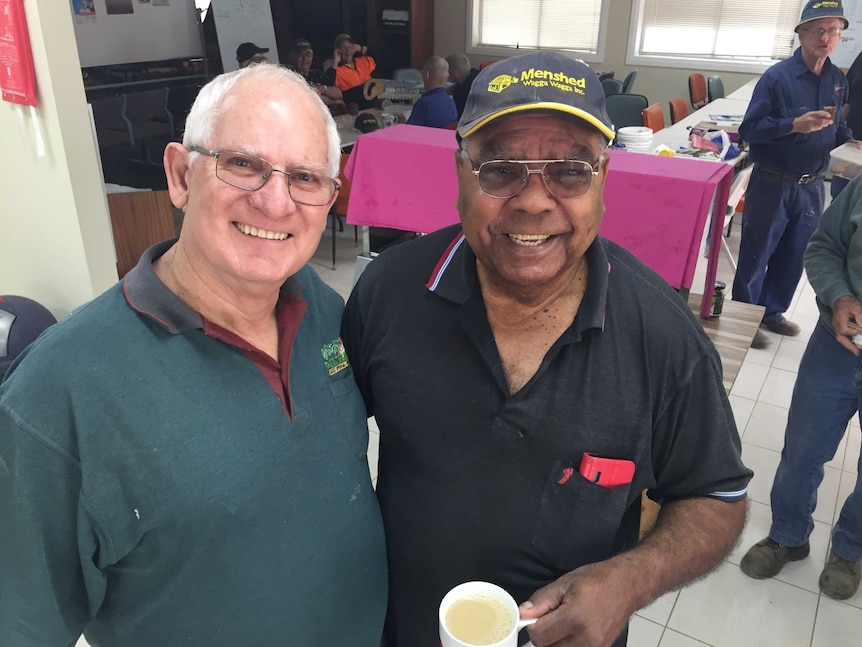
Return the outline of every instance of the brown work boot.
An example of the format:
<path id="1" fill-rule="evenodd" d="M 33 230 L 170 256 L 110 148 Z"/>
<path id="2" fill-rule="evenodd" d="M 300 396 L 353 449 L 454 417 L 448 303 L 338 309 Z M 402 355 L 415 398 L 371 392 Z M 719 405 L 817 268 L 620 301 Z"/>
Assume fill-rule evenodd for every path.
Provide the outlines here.
<path id="1" fill-rule="evenodd" d="M 831 549 L 827 562 L 819 578 L 819 587 L 825 595 L 838 600 L 845 600 L 852 597 L 858 590 L 862 576 L 862 570 L 860 570 L 860 562 L 853 562 L 839 558 Z"/>
<path id="2" fill-rule="evenodd" d="M 779 573 L 785 564 L 791 561 L 798 561 L 808 557 L 810 547 L 808 542 L 798 547 L 790 547 L 784 546 L 767 537 L 756 544 L 749 550 L 743 558 L 740 565 L 742 571 L 747 575 L 756 579 L 764 579 L 773 577 Z"/>
<path id="3" fill-rule="evenodd" d="M 767 335 L 760 330 L 757 330 L 753 339 L 751 343 L 751 348 L 758 349 L 763 349 L 769 346 L 771 342 Z"/>
<path id="4" fill-rule="evenodd" d="M 779 318 L 770 320 L 764 320 L 761 322 L 761 326 L 773 332 L 786 336 L 797 336 L 800 332 L 800 327 L 787 319 L 782 315 Z"/>

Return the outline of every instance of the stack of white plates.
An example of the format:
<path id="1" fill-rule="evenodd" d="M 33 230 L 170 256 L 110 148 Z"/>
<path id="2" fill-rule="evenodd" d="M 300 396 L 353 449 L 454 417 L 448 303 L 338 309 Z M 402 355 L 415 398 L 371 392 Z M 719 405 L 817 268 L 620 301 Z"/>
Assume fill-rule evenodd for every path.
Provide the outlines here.
<path id="1" fill-rule="evenodd" d="M 637 126 L 621 127 L 616 133 L 615 143 L 622 144 L 625 146 L 625 150 L 637 152 L 651 152 L 653 148 L 652 144 L 653 136 L 653 130 L 647 127 Z"/>

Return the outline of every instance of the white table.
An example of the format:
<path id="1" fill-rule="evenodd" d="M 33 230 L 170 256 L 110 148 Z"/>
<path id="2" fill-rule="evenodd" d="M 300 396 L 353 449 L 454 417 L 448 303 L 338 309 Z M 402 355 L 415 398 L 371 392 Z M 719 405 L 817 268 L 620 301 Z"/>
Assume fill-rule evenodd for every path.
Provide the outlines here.
<path id="1" fill-rule="evenodd" d="M 741 99 L 748 101 L 750 101 L 754 89 L 760 77 L 758 77 L 749 81 L 736 90 L 728 94 L 726 98 Z"/>
<path id="2" fill-rule="evenodd" d="M 746 99 L 732 98 L 727 97 L 718 99 L 695 111 L 675 124 L 654 133 L 653 140 L 653 146 L 663 144 L 676 151 L 681 147 L 687 147 L 689 140 L 689 132 L 692 127 L 703 121 L 711 121 L 710 115 L 744 115 L 750 102 Z"/>
<path id="3" fill-rule="evenodd" d="M 334 118 L 337 127 L 342 149 L 354 145 L 356 140 L 362 133 L 353 127 L 357 116 L 346 114 L 340 115 Z M 383 127 L 381 116 L 383 112 L 380 108 L 370 108 L 359 112 L 361 113 L 369 113 L 375 116 L 379 127 Z"/>

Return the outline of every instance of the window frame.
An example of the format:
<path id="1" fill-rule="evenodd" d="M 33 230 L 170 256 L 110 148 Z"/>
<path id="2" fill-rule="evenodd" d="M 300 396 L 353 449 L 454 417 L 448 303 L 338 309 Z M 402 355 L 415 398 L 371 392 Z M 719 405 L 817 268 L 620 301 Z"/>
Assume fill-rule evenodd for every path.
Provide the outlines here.
<path id="1" fill-rule="evenodd" d="M 523 47 L 518 48 L 486 46 L 475 44 L 478 37 L 478 16 L 482 0 L 467 0 L 466 6 L 467 16 L 465 52 L 483 59 L 487 57 L 504 58 L 520 54 L 536 51 L 543 51 L 541 48 Z M 601 5 L 600 11 L 599 30 L 595 53 L 583 51 L 551 49 L 545 51 L 556 51 L 588 63 L 600 63 L 604 61 L 609 5 L 611 0 L 599 0 Z"/>
<path id="2" fill-rule="evenodd" d="M 640 54 L 640 36 L 645 0 L 632 0 L 632 6 L 626 52 L 626 65 L 637 66 L 641 65 L 668 68 L 703 69 L 703 70 L 760 74 L 782 59 L 773 59 L 769 61 L 748 61 L 740 59 L 736 61 L 706 56 L 664 55 L 650 55 Z M 795 51 L 799 44 L 798 37 L 794 36 L 795 42 L 792 48 Z"/>

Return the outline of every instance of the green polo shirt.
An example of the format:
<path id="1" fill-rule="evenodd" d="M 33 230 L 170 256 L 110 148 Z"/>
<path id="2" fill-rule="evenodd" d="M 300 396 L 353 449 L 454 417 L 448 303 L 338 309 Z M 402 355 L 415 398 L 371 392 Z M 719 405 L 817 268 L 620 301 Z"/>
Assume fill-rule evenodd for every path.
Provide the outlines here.
<path id="1" fill-rule="evenodd" d="M 0 644 L 4 647 L 72 645 L 81 632 L 98 647 L 336 645 L 379 647 L 387 590 L 383 529 L 366 462 L 367 432 L 363 403 L 340 348 L 339 329 L 342 300 L 307 266 L 284 284 L 282 295 L 303 305 L 290 352 L 285 396 L 289 394 L 289 411 L 248 352 L 207 333 L 203 320 L 156 278 L 152 264 L 172 243 L 152 247 L 123 281 L 43 334 L 14 365 L 0 389 Z"/>

